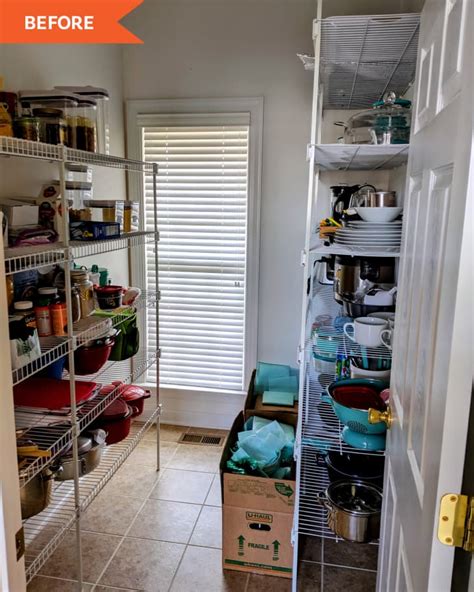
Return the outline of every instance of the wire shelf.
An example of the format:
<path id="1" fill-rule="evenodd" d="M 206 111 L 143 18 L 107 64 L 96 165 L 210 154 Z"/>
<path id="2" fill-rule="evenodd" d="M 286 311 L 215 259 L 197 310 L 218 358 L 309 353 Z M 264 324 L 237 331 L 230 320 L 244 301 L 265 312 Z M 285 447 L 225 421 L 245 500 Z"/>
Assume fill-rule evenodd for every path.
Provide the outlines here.
<path id="1" fill-rule="evenodd" d="M 76 521 L 76 513 L 74 493 L 74 480 L 55 483 L 51 504 L 39 514 L 29 519 L 24 521 L 26 578 L 28 584 L 44 565 L 61 543 L 65 536 Z M 100 465 L 93 471 L 80 479 L 80 504 L 82 513 L 87 508 L 128 457 L 160 414 L 160 408 L 157 407 L 149 419 L 144 423 L 134 422 L 129 435 L 126 439 L 105 449 L 103 453 Z"/>
<path id="2" fill-rule="evenodd" d="M 68 338 L 54 337 L 41 337 L 40 339 L 41 352 L 41 356 L 21 367 L 12 371 L 12 376 L 13 386 L 30 377 L 69 353 L 70 341 Z"/>
<path id="3" fill-rule="evenodd" d="M 41 410 L 37 408 L 17 407 L 15 414 L 16 429 L 24 430 L 22 437 L 27 439 L 31 437 L 40 449 L 49 451 L 49 456 L 36 458 L 32 457 L 21 468 L 19 476 L 20 480 L 20 487 L 24 487 L 33 478 L 71 443 L 73 438 L 70 411 L 66 409 L 55 412 L 48 410 Z M 110 363 L 107 371 L 100 373 L 102 380 L 101 384 L 108 384 L 106 372 L 110 373 L 112 365 L 116 365 L 113 376 L 118 377 L 121 368 L 120 381 L 124 384 L 131 384 L 138 380 L 156 361 L 158 356 L 157 352 L 147 353 L 142 349 L 133 359 L 133 364 L 128 360 L 128 367 L 124 370 L 123 362 Z M 120 394 L 120 389 L 118 385 L 114 390 L 105 395 L 98 394 L 90 400 L 79 406 L 77 411 L 78 431 L 81 432 L 97 418 Z M 86 377 L 91 380 L 94 376 Z M 84 376 L 78 379 L 87 379 Z"/>
<path id="4" fill-rule="evenodd" d="M 383 247 L 378 246 L 373 248 L 352 246 L 345 246 L 338 244 L 332 244 L 329 246 L 324 245 L 323 241 L 319 241 L 310 247 L 310 252 L 320 255 L 344 255 L 360 257 L 400 257 L 400 251 L 398 247 Z"/>
<path id="5" fill-rule="evenodd" d="M 0 138 L 0 155 L 25 157 L 50 161 L 65 161 L 72 163 L 88 164 L 103 167 L 125 170 L 130 172 L 153 173 L 154 164 L 130 159 L 68 148 L 60 145 L 56 145 L 2 136 Z"/>
<path id="6" fill-rule="evenodd" d="M 50 245 L 44 245 L 17 247 L 5 249 L 5 272 L 7 275 L 16 273 L 27 270 L 37 269 L 45 266 L 63 263 L 67 260 L 64 248 L 61 243 L 54 243 Z"/>
<path id="7" fill-rule="evenodd" d="M 120 235 L 122 236 L 115 239 L 92 241 L 71 241 L 70 245 L 73 257 L 76 258 L 86 257 L 123 249 L 130 248 L 143 245 L 147 243 L 155 243 L 156 232 L 148 231 L 136 231 Z"/>
<path id="8" fill-rule="evenodd" d="M 340 109 L 352 109 L 369 107 L 376 101 L 381 99 L 386 92 L 392 90 L 398 95 L 404 95 L 415 76 L 420 18 L 420 14 L 408 14 L 339 16 L 321 19 L 320 72 L 321 82 L 323 89 L 323 104 L 325 108 Z"/>
<path id="9" fill-rule="evenodd" d="M 315 165 L 324 170 L 336 170 L 340 171 L 355 170 L 369 170 L 367 171 L 392 169 L 407 163 L 408 158 L 409 148 L 409 144 L 383 144 L 379 145 L 371 144 L 318 144 L 314 145 L 315 155 Z"/>

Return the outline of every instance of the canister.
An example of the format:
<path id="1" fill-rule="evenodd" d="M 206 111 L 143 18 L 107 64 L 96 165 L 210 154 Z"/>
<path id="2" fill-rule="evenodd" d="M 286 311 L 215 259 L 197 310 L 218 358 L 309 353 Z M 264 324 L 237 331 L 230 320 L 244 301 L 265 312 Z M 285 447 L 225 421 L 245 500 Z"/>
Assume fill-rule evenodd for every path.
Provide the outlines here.
<path id="1" fill-rule="evenodd" d="M 51 315 L 51 319 L 53 332 L 55 336 L 67 336 L 67 309 L 65 303 L 57 303 L 50 306 Z"/>

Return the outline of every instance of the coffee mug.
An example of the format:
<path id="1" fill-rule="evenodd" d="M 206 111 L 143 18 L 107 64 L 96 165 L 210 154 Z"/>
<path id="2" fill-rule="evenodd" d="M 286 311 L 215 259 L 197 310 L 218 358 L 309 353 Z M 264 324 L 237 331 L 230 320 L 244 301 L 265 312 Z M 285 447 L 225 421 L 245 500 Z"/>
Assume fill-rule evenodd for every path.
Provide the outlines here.
<path id="1" fill-rule="evenodd" d="M 386 329 L 381 332 L 381 340 L 383 344 L 384 345 L 390 350 L 392 350 L 393 328 L 393 327 L 389 328 L 391 329 Z M 387 335 L 387 340 L 385 339 L 385 335 Z"/>
<path id="2" fill-rule="evenodd" d="M 346 336 L 353 341 L 361 345 L 368 347 L 377 347 L 382 345 L 381 334 L 388 326 L 388 321 L 374 317 L 357 317 L 353 323 L 346 323 L 343 330 Z M 348 331 L 351 326 L 354 332 L 352 336 Z"/>

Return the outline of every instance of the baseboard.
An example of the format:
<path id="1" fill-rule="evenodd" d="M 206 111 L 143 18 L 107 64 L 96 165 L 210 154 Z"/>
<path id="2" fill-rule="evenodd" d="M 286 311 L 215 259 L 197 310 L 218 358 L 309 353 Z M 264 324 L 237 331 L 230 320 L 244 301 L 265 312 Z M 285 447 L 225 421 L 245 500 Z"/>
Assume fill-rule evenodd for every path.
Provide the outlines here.
<path id="1" fill-rule="evenodd" d="M 237 394 L 191 391 L 172 389 L 160 389 L 160 401 L 162 405 L 161 422 L 169 424 L 207 428 L 222 429 L 229 429 L 238 413 L 242 410 L 245 399 L 245 394 Z M 140 419 L 145 421 L 150 415 L 156 404 L 156 400 L 153 395 L 146 403 L 144 412 Z"/>

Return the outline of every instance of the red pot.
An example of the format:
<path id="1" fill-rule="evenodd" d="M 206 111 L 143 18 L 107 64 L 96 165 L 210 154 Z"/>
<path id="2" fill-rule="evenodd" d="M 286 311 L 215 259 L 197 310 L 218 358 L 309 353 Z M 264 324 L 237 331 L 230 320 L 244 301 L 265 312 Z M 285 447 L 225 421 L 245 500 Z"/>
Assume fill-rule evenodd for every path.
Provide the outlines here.
<path id="1" fill-rule="evenodd" d="M 340 386 L 335 386 L 331 393 L 332 398 L 338 403 L 342 405 L 350 408 L 366 410 L 372 407 L 381 410 L 385 410 L 386 406 L 375 388 L 369 386 L 355 385 L 342 385 Z"/>
<path id="2" fill-rule="evenodd" d="M 144 410 L 144 405 L 145 399 L 151 398 L 151 391 L 142 388 L 138 386 L 132 385 L 127 385 L 123 387 L 121 394 L 122 399 L 134 407 L 134 413 L 133 417 L 136 417 L 142 414 Z"/>
<path id="3" fill-rule="evenodd" d="M 97 345 L 89 347 L 88 346 L 84 346 L 77 349 L 74 354 L 75 368 L 75 373 L 79 375 L 87 375 L 96 373 L 101 369 L 108 360 L 114 344 L 114 340 L 108 340 L 108 344 Z"/>
<path id="4" fill-rule="evenodd" d="M 125 439 L 129 434 L 131 426 L 132 418 L 135 412 L 134 407 L 130 406 L 123 400 L 118 398 L 106 408 L 93 424 L 93 428 L 101 428 L 107 432 L 106 443 L 108 445 L 115 444 Z"/>

